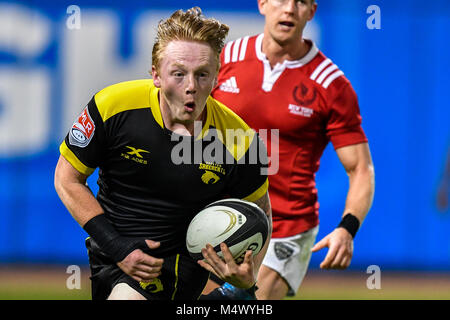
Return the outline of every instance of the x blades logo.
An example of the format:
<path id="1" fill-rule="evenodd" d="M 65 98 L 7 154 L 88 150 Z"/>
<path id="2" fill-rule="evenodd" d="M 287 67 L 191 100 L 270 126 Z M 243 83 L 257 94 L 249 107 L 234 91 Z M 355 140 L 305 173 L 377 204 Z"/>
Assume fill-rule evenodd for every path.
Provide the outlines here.
<path id="1" fill-rule="evenodd" d="M 143 156 L 139 153 L 143 152 L 148 153 L 150 152 L 143 149 L 139 149 L 129 146 L 125 146 L 131 150 L 132 151 L 127 152 L 127 154 L 131 155 L 135 155 L 140 158 L 143 158 Z"/>
<path id="2" fill-rule="evenodd" d="M 130 146 L 127 146 L 125 147 L 131 150 L 125 153 L 121 153 L 121 156 L 126 159 L 131 160 L 137 163 L 144 164 L 144 165 L 148 164 L 148 160 L 144 159 L 144 156 L 140 153 L 150 153 L 149 151 L 142 149 L 135 148 Z"/>

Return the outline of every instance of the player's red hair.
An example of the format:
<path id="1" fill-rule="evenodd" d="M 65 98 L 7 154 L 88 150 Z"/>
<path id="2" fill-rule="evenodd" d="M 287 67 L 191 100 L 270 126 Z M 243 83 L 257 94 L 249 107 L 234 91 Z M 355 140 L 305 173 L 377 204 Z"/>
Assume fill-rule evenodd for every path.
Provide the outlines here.
<path id="1" fill-rule="evenodd" d="M 152 52 L 152 65 L 158 70 L 162 54 L 169 42 L 176 40 L 181 40 L 205 42 L 209 44 L 215 53 L 217 60 L 217 71 L 219 70 L 220 64 L 220 54 L 224 46 L 226 37 L 230 28 L 225 24 L 220 23 L 219 21 L 213 18 L 205 18 L 202 14 L 200 7 L 193 7 L 185 12 L 181 10 L 176 11 L 168 19 L 160 21 L 158 25 L 157 36 Z"/>

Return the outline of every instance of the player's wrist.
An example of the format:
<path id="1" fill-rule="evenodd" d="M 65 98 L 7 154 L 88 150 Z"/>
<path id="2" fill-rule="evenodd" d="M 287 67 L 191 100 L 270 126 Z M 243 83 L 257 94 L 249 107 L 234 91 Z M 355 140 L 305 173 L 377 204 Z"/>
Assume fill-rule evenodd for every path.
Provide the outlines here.
<path id="1" fill-rule="evenodd" d="M 349 232 L 352 237 L 353 239 L 359 229 L 360 225 L 359 219 L 351 213 L 347 213 L 342 219 L 339 224 L 337 228 L 343 228 Z"/>
<path id="2" fill-rule="evenodd" d="M 109 221 L 104 213 L 90 219 L 82 228 L 93 238 L 93 240 L 97 243 L 101 250 L 115 262 L 121 262 L 129 254 L 136 249 L 143 249 L 147 246 L 144 240 L 127 238 L 120 235 Z"/>

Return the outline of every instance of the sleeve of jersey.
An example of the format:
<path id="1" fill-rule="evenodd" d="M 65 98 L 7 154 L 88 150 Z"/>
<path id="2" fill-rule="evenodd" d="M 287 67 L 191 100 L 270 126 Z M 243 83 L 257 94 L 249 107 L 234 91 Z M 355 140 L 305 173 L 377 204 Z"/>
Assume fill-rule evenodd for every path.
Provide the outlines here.
<path id="1" fill-rule="evenodd" d="M 362 119 L 360 113 L 357 96 L 349 82 L 339 92 L 339 93 L 332 103 L 330 107 L 331 108 L 328 122 L 326 126 L 327 137 L 330 139 L 335 149 L 349 145 L 361 143 L 368 141 L 364 132 L 361 126 Z"/>
<path id="2" fill-rule="evenodd" d="M 234 169 L 228 194 L 232 197 L 250 201 L 252 202 L 262 197 L 268 191 L 268 182 L 267 171 L 268 163 L 267 150 L 265 145 L 256 133 L 255 136 L 245 154 L 238 162 Z"/>
<path id="3" fill-rule="evenodd" d="M 60 146 L 60 153 L 74 168 L 84 175 L 91 175 L 101 162 L 104 151 L 104 145 L 105 135 L 103 121 L 98 111 L 94 98 L 92 98 L 90 102 L 77 118 L 71 127 L 65 139 Z"/>

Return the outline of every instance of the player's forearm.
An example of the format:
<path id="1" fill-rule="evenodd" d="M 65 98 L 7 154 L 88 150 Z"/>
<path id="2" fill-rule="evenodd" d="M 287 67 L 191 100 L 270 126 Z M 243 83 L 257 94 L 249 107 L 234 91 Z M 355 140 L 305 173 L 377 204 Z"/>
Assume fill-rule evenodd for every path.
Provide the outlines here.
<path id="1" fill-rule="evenodd" d="M 66 160 L 61 156 L 55 171 L 55 181 L 54 179 L 55 189 L 63 203 L 76 221 L 83 227 L 88 220 L 103 212 L 103 210 L 93 194 L 85 184 L 85 178 L 80 176 L 74 175 L 72 169 L 74 170 Z"/>
<path id="2" fill-rule="evenodd" d="M 56 189 L 62 201 L 75 220 L 83 227 L 87 221 L 99 214 L 103 213 L 103 210 L 98 202 L 87 187 L 84 185 L 76 183 L 70 183 L 62 185 L 60 188 Z"/>
<path id="3" fill-rule="evenodd" d="M 85 185 L 78 183 L 63 183 L 57 187 L 55 184 L 56 190 L 61 200 L 76 221 L 83 227 L 85 223 L 95 216 L 103 212 L 103 210 L 98 202 L 87 187 Z"/>
<path id="4" fill-rule="evenodd" d="M 364 220 L 372 205 L 375 188 L 375 178 L 374 169 L 372 164 L 367 164 L 359 167 L 349 173 L 349 188 L 346 201 L 345 209 L 343 213 L 343 216 L 350 213 L 357 217 L 361 225 Z"/>

